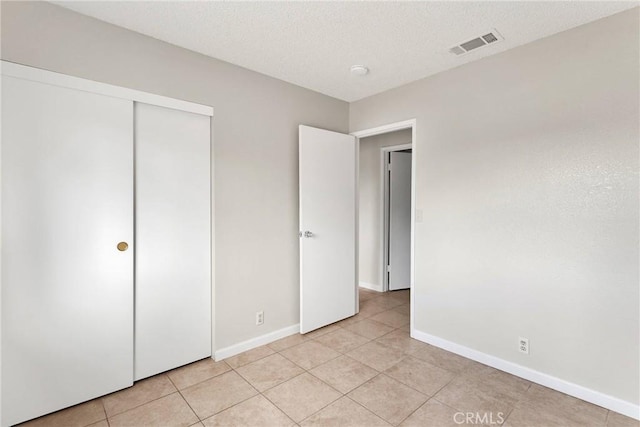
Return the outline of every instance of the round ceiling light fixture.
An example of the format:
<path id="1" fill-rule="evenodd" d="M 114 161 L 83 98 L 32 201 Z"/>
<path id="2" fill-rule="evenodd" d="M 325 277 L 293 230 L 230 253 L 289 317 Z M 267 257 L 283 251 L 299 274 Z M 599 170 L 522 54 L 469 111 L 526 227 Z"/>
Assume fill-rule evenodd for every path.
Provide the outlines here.
<path id="1" fill-rule="evenodd" d="M 362 76 L 369 74 L 369 70 L 366 66 L 362 65 L 354 65 L 352 66 L 351 66 L 350 70 L 353 75 Z"/>

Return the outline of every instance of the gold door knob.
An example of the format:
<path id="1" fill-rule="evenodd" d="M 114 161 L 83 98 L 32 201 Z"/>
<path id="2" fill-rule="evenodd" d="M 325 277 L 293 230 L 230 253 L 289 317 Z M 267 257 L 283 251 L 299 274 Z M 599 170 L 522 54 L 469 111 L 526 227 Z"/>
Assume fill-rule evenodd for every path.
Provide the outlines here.
<path id="1" fill-rule="evenodd" d="M 126 251 L 128 248 L 128 244 L 125 242 L 119 242 L 117 245 L 117 249 L 120 251 Z"/>

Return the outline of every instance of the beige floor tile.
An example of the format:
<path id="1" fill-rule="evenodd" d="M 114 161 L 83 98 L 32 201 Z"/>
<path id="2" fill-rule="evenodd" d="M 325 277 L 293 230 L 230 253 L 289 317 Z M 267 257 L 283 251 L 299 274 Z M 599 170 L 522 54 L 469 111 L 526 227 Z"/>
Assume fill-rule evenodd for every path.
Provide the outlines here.
<path id="1" fill-rule="evenodd" d="M 21 427 L 83 427 L 100 421 L 106 419 L 106 414 L 100 399 L 97 399 L 87 402 L 40 417 L 19 425 Z"/>
<path id="2" fill-rule="evenodd" d="M 167 373 L 168 376 L 176 387 L 180 390 L 231 370 L 230 366 L 226 362 L 222 361 L 216 362 L 211 358 L 207 358 L 196 362 L 195 362 L 173 370 Z"/>
<path id="3" fill-rule="evenodd" d="M 166 375 L 161 374 L 137 382 L 131 387 L 108 395 L 103 398 L 104 407 L 108 417 L 118 414 L 175 392 L 177 390 Z"/>
<path id="4" fill-rule="evenodd" d="M 455 374 L 432 365 L 428 363 L 409 356 L 401 360 L 396 364 L 385 371 L 385 374 L 421 392 L 426 395 L 431 396 L 436 393 L 453 379 Z"/>
<path id="5" fill-rule="evenodd" d="M 388 310 L 381 313 L 374 315 L 370 319 L 390 326 L 394 328 L 400 327 L 409 323 L 409 316 L 398 312 L 393 310 Z"/>
<path id="6" fill-rule="evenodd" d="M 385 346 L 374 341 L 372 341 L 347 353 L 348 356 L 379 371 L 383 371 L 394 365 L 402 359 L 405 354 L 400 350 Z"/>
<path id="7" fill-rule="evenodd" d="M 342 394 L 335 390 L 317 378 L 307 373 L 305 373 L 273 388 L 264 393 L 267 398 L 296 422 L 299 422 L 321 409 L 340 397 Z"/>
<path id="8" fill-rule="evenodd" d="M 367 317 L 360 314 L 356 314 L 356 315 L 344 319 L 337 323 L 340 327 L 344 328 L 350 325 L 352 325 L 361 321 L 365 320 Z"/>
<path id="9" fill-rule="evenodd" d="M 406 303 L 390 309 L 404 315 L 410 316 L 410 304 Z"/>
<path id="10" fill-rule="evenodd" d="M 408 351 L 410 355 L 446 370 L 457 373 L 460 373 L 468 369 L 474 364 L 479 365 L 478 363 L 471 360 L 428 344 L 424 344 L 424 345 L 413 348 Z"/>
<path id="11" fill-rule="evenodd" d="M 226 427 L 230 426 L 239 427 L 253 427 L 257 426 L 284 427 L 293 426 L 295 423 L 286 415 L 262 395 L 258 395 L 204 420 L 203 424 L 207 427 Z"/>
<path id="12" fill-rule="evenodd" d="M 378 302 L 383 300 L 380 298 L 376 298 L 361 302 L 359 309 L 359 316 L 364 318 L 368 318 L 372 316 L 387 310 L 388 308 Z"/>
<path id="13" fill-rule="evenodd" d="M 486 425 L 473 418 L 472 422 L 467 423 L 465 418 L 466 414 L 445 405 L 433 399 L 431 399 L 423 405 L 400 424 L 400 427 L 424 427 L 428 426 L 439 427 L 458 427 L 466 425 Z M 499 419 L 497 416 L 493 418 L 494 426 L 505 419 Z"/>
<path id="14" fill-rule="evenodd" d="M 247 399 L 257 394 L 255 389 L 234 371 L 232 371 L 215 377 L 185 389 L 181 392 L 187 402 L 196 413 L 200 419 L 204 419 Z"/>
<path id="15" fill-rule="evenodd" d="M 406 418 L 426 401 L 428 397 L 414 390 L 383 374 L 381 374 L 348 394 L 353 399 L 391 424 L 396 425 Z"/>
<path id="16" fill-rule="evenodd" d="M 309 427 L 313 426 L 324 427 L 363 427 L 390 426 L 390 424 L 347 397 L 343 397 L 308 418 L 300 424 L 303 427 Z"/>
<path id="17" fill-rule="evenodd" d="M 182 426 L 186 427 L 198 422 L 198 418 L 196 416 L 179 393 L 174 393 L 117 415 L 109 418 L 109 423 L 111 427 L 120 427 L 173 426 L 177 427 Z"/>
<path id="18" fill-rule="evenodd" d="M 307 370 L 340 356 L 340 353 L 314 340 L 309 340 L 309 341 L 282 351 L 280 354 L 303 368 Z"/>
<path id="19" fill-rule="evenodd" d="M 109 427 L 109 425 L 106 419 L 93 424 L 91 424 L 88 426 L 86 427 Z"/>
<path id="20" fill-rule="evenodd" d="M 267 346 L 261 346 L 247 351 L 226 359 L 224 361 L 230 366 L 235 369 L 263 358 L 275 353 L 274 350 Z"/>
<path id="21" fill-rule="evenodd" d="M 399 329 L 395 329 L 395 330 L 376 339 L 376 341 L 386 346 L 394 348 L 401 350 L 405 352 L 416 351 L 420 350 L 421 347 L 426 347 L 428 345 L 412 338 L 409 336 L 408 332 Z"/>
<path id="22" fill-rule="evenodd" d="M 531 385 L 529 381 L 523 379 L 507 373 L 485 365 L 479 364 L 474 364 L 461 374 L 461 380 L 467 380 L 470 382 L 478 384 L 478 386 L 483 388 L 487 387 L 512 397 L 517 401 L 523 398 L 525 394 Z"/>
<path id="23" fill-rule="evenodd" d="M 543 410 L 533 408 L 529 406 L 519 404 L 509 415 L 504 425 L 512 427 L 538 427 L 542 426 L 547 427 L 583 427 L 587 426 L 591 427 L 595 427 L 595 425 L 584 425 L 579 422 L 574 421 L 565 417 L 560 414 Z M 602 426 L 605 424 L 600 424 L 598 425 Z"/>
<path id="24" fill-rule="evenodd" d="M 411 290 L 407 289 L 406 290 L 394 291 L 389 292 L 388 294 L 390 295 L 387 297 L 393 299 L 402 303 L 409 303 L 410 301 L 410 291 Z"/>
<path id="25" fill-rule="evenodd" d="M 341 327 L 337 322 L 313 331 L 307 333 L 303 335 L 306 338 L 311 339 L 315 339 L 319 337 L 335 331 L 341 329 Z"/>
<path id="26" fill-rule="evenodd" d="M 342 356 L 317 367 L 308 372 L 319 378 L 342 393 L 347 393 L 377 375 L 378 371 L 355 360 L 347 356 Z"/>
<path id="27" fill-rule="evenodd" d="M 609 411 L 607 419 L 606 427 L 640 427 L 640 421 L 631 418 L 611 411 Z"/>
<path id="28" fill-rule="evenodd" d="M 304 370 L 286 358 L 279 354 L 273 354 L 257 361 L 241 367 L 236 371 L 252 385 L 261 392 L 284 382 L 304 372 Z"/>
<path id="29" fill-rule="evenodd" d="M 500 415 L 504 418 L 510 413 L 517 401 L 517 397 L 502 393 L 489 387 L 480 387 L 476 384 L 457 377 L 437 393 L 435 394 L 434 398 L 444 404 L 463 412 L 473 412 L 493 414 L 494 419 Z"/>
<path id="30" fill-rule="evenodd" d="M 384 324 L 368 319 L 364 319 L 364 320 L 345 326 L 345 329 L 370 339 L 374 339 L 386 334 L 394 330 L 394 328 Z"/>
<path id="31" fill-rule="evenodd" d="M 340 329 L 315 339 L 320 343 L 341 353 L 345 353 L 362 345 L 368 342 L 369 339 L 357 334 L 343 328 L 338 328 Z"/>
<path id="32" fill-rule="evenodd" d="M 606 421 L 608 411 L 603 408 L 545 387 L 533 383 L 520 402 L 539 412 L 543 411 L 585 425 L 604 425 Z"/>
<path id="33" fill-rule="evenodd" d="M 394 298 L 390 296 L 386 296 L 388 297 L 382 297 L 375 300 L 375 303 L 380 306 L 384 308 L 384 310 L 388 310 L 398 306 L 404 304 L 409 301 L 399 300 L 398 298 Z"/>
<path id="34" fill-rule="evenodd" d="M 371 299 L 379 297 L 378 293 L 370 292 L 360 292 L 359 301 L 361 305 L 364 301 L 371 300 Z"/>
<path id="35" fill-rule="evenodd" d="M 281 339 L 267 345 L 272 349 L 279 352 L 293 346 L 300 344 L 304 342 L 308 339 L 307 337 L 298 333 Z"/>

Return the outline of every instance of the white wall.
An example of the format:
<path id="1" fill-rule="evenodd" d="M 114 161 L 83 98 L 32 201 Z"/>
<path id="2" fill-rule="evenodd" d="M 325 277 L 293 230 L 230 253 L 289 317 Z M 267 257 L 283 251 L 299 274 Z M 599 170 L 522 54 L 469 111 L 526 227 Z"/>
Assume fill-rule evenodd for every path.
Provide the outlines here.
<path id="1" fill-rule="evenodd" d="M 359 152 L 359 182 L 360 186 L 359 215 L 359 279 L 361 284 L 365 284 L 382 292 L 381 260 L 383 219 L 381 207 L 383 201 L 381 191 L 381 147 L 399 145 L 411 143 L 411 129 L 407 129 L 389 133 L 360 139 Z"/>
<path id="2" fill-rule="evenodd" d="M 638 405 L 639 398 L 639 217 L 638 213 L 639 69 L 639 12 L 636 8 L 351 104 L 350 111 L 351 132 L 416 117 L 417 208 L 424 210 L 424 222 L 416 224 L 415 329 Z M 518 352 L 517 337 L 529 337 L 531 352 L 528 356 Z"/>
<path id="3" fill-rule="evenodd" d="M 214 59 L 42 2 L 2 2 L 1 59 L 103 82 L 210 105 L 215 108 L 214 126 L 215 175 L 213 181 L 216 202 L 215 213 L 215 276 L 217 304 L 215 308 L 216 346 L 220 348 L 299 323 L 298 210 L 298 123 L 346 132 L 348 125 L 348 105 L 344 102 Z M 265 310 L 265 325 L 255 327 L 255 311 Z"/>

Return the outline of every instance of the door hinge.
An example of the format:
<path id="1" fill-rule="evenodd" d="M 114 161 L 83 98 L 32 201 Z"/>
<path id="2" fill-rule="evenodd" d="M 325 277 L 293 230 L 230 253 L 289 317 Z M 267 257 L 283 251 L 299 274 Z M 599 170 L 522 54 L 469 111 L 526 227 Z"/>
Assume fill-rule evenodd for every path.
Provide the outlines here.
<path id="1" fill-rule="evenodd" d="M 391 265 L 387 265 L 386 267 L 386 271 L 389 272 L 391 272 Z"/>

